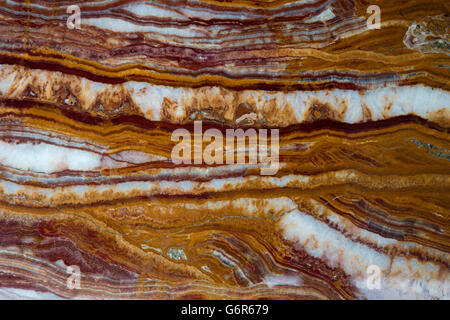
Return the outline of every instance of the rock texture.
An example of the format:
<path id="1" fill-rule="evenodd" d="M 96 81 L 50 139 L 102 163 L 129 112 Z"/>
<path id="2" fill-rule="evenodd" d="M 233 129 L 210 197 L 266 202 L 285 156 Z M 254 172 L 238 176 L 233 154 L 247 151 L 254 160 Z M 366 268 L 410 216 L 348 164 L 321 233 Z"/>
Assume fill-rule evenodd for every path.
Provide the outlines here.
<path id="1" fill-rule="evenodd" d="M 449 6 L 443 0 L 387 1 L 331 0 L 145 1 L 0 1 L 0 298 L 253 299 L 450 299 L 450 155 Z M 260 175 L 260 164 L 174 164 L 171 159 L 174 130 L 181 128 L 194 132 L 194 121 L 203 121 L 203 131 L 213 127 L 225 135 L 227 128 L 279 129 L 279 171 L 273 176 Z M 381 10 L 381 29 L 367 28 L 368 6 L 377 4 Z M 80 29 L 67 27 L 67 7 L 78 4 L 81 14 Z M 80 287 L 70 288 L 68 266 L 80 269 Z M 380 271 L 380 287 L 369 287 L 373 267 Z"/>

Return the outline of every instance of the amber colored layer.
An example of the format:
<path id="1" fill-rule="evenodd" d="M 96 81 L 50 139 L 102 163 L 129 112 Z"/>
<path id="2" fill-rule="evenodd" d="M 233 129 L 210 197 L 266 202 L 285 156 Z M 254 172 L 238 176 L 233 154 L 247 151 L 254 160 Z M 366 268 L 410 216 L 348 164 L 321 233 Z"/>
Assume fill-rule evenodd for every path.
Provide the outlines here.
<path id="1" fill-rule="evenodd" d="M 101 168 L 81 172 L 60 168 L 52 174 L 26 172 L 2 165 L 0 206 L 2 235 L 0 241 L 1 247 L 18 249 L 2 251 L 0 262 L 3 271 L 1 285 L 37 290 L 47 290 L 62 297 L 186 298 L 361 298 L 367 295 L 355 286 L 352 275 L 343 270 L 348 261 L 342 256 L 341 267 L 331 267 L 325 257 L 320 259 L 283 237 L 282 220 L 294 210 L 299 210 L 365 248 L 394 259 L 403 258 L 429 264 L 441 271 L 430 276 L 439 282 L 448 278 L 449 226 L 449 150 L 448 131 L 419 119 L 404 117 L 391 120 L 357 125 L 345 125 L 328 121 L 285 128 L 280 133 L 280 170 L 275 176 L 263 177 L 256 168 L 241 166 L 212 167 L 206 175 L 206 164 L 178 168 L 169 161 L 159 160 L 134 164 L 129 162 L 114 168 Z M 170 140 L 172 127 L 168 124 L 126 119 L 115 121 L 82 121 L 82 115 L 66 115 L 23 108 L 19 114 L 5 113 L 2 118 L 1 140 L 10 143 L 49 143 L 55 146 L 96 152 L 107 158 L 126 150 L 134 150 L 168 159 L 174 142 Z M 75 292 L 65 289 L 66 270 L 56 260 L 68 265 L 79 265 L 83 274 L 82 289 Z M 362 231 L 390 240 L 389 244 L 367 237 Z M 411 274 L 411 279 L 421 280 L 424 274 Z M 76 141 L 89 141 L 89 145 L 76 146 Z M 181 257 L 173 254 L 173 249 L 183 250 Z M 273 277 L 281 284 L 268 286 Z M 15 193 L 11 193 L 11 184 L 17 185 Z M 189 189 L 180 187 L 182 183 L 189 183 Z M 285 187 L 278 184 L 283 180 L 287 181 Z M 365 252 L 355 253 L 362 259 Z M 317 233 L 317 238 L 328 236 Z M 396 275 L 387 271 L 387 277 Z"/>

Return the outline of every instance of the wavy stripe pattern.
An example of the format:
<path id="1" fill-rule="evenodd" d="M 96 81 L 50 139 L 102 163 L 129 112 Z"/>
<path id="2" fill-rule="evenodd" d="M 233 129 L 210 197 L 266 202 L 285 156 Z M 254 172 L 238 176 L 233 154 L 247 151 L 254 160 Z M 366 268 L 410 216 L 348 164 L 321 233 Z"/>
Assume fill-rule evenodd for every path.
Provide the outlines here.
<path id="1" fill-rule="evenodd" d="M 450 183 L 448 7 L 443 1 L 374 1 L 381 9 L 381 29 L 367 29 L 367 0 L 191 1 L 80 1 L 81 29 L 67 28 L 69 1 L 35 1 L 0 1 L 0 299 L 334 299 L 450 299 Z M 184 128 L 194 138 L 196 121 L 202 121 L 203 131 L 214 129 L 225 136 L 228 129 L 279 129 L 279 168 L 275 175 L 261 175 L 262 163 L 176 164 L 172 161 L 173 131 Z M 80 286 L 72 289 L 68 285 L 74 265 L 80 270 Z M 378 288 L 369 286 L 374 266 L 380 275 Z"/>

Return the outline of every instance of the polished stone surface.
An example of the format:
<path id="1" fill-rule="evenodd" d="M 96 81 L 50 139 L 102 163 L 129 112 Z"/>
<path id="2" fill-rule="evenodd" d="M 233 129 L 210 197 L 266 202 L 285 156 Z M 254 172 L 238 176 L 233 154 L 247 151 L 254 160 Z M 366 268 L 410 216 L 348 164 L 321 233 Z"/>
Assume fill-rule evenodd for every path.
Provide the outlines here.
<path id="1" fill-rule="evenodd" d="M 132 299 L 450 299 L 450 155 L 449 6 L 442 0 L 386 1 L 333 0 L 143 1 L 77 1 L 81 15 L 79 28 L 69 26 L 68 1 L 0 1 L 0 299 L 39 298 Z M 199 120 L 205 130 L 214 129 L 225 136 L 228 129 L 279 129 L 279 168 L 274 175 L 261 174 L 261 163 L 173 163 L 174 131 L 182 128 L 193 134 Z M 369 5 L 378 5 L 381 13 L 380 29 L 368 29 Z"/>

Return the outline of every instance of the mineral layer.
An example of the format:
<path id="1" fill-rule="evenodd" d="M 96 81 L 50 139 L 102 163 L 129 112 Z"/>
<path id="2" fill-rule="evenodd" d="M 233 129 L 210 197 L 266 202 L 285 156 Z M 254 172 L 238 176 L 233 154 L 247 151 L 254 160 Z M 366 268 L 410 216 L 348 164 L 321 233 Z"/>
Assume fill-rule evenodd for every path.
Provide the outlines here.
<path id="1" fill-rule="evenodd" d="M 384 299 L 450 299 L 450 80 L 449 2 L 439 0 L 394 1 L 390 0 L 256 0 L 52 1 L 0 0 L 0 299 Z M 250 145 L 235 151 L 244 154 L 245 163 L 173 162 L 172 151 L 178 142 L 172 135 L 179 128 L 193 136 L 197 122 L 206 130 L 225 136 L 230 129 L 278 131 L 278 170 L 272 175 L 261 175 L 262 162 L 250 162 Z M 367 10 L 374 5 L 379 8 L 379 27 L 372 24 L 377 11 Z M 215 150 L 224 159 L 227 148 Z M 203 140 L 200 152 L 209 144 Z"/>

